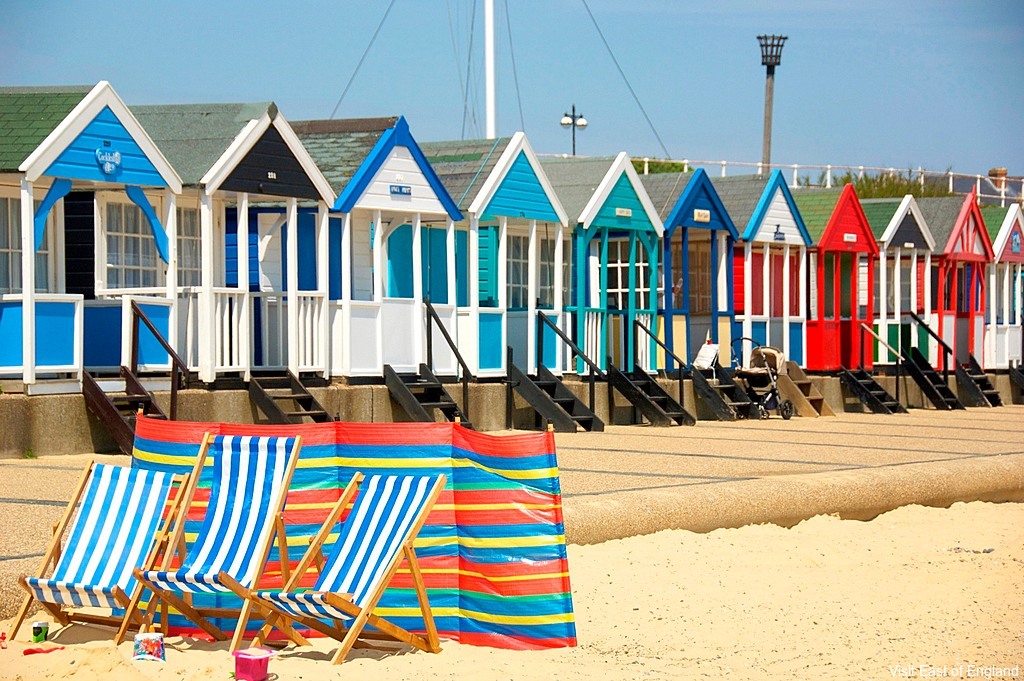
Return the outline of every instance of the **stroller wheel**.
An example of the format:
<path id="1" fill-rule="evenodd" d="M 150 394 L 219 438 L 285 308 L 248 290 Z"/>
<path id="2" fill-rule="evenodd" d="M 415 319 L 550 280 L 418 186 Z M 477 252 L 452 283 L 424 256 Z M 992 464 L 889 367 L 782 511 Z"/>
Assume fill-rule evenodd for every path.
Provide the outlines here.
<path id="1" fill-rule="evenodd" d="M 795 412 L 794 404 L 789 400 L 785 400 L 780 403 L 778 411 L 780 416 L 785 420 L 791 419 Z"/>
<path id="2" fill-rule="evenodd" d="M 763 419 L 768 419 L 770 415 L 768 411 L 763 404 L 758 404 L 758 410 L 760 419 L 765 420 Z"/>

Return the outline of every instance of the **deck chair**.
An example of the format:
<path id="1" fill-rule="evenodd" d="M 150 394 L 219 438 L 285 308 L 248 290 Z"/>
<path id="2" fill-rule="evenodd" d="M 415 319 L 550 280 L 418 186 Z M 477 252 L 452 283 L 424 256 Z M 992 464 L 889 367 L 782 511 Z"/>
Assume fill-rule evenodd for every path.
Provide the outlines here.
<path id="1" fill-rule="evenodd" d="M 142 626 L 136 608 L 143 589 L 132 573 L 137 567 L 149 564 L 166 545 L 188 485 L 189 476 L 94 463 L 90 463 L 85 470 L 63 516 L 54 527 L 54 534 L 36 577 L 20 576 L 19 583 L 29 594 L 13 622 L 9 635 L 13 640 L 34 602 L 38 602 L 62 625 L 78 622 L 118 626 L 115 641 L 120 644 L 131 625 Z M 79 608 L 111 608 L 111 615 L 80 612 Z M 52 564 L 53 570 L 49 579 L 45 576 Z"/>
<path id="2" fill-rule="evenodd" d="M 290 621 L 320 632 L 342 643 L 332 659 L 333 665 L 342 663 L 368 624 L 385 637 L 409 644 L 424 651 L 440 652 L 438 636 L 413 546 L 413 542 L 446 482 L 446 477 L 370 475 L 359 490 L 363 476 L 357 473 L 327 518 L 283 591 L 251 591 L 250 598 L 272 611 L 255 638 L 254 646 L 262 644 L 272 629 Z M 401 563 L 403 556 L 408 562 L 426 630 L 426 638 L 412 633 L 372 613 Z M 323 559 L 322 546 L 357 491 L 358 495 L 329 556 Z M 304 574 L 315 562 L 320 575 L 311 590 L 299 591 L 298 585 Z M 333 626 L 323 623 L 325 618 L 333 621 Z"/>
<path id="3" fill-rule="evenodd" d="M 179 522 L 160 570 L 136 570 L 136 577 L 154 592 L 154 597 L 147 609 L 143 630 L 148 630 L 153 624 L 156 603 L 162 606 L 161 624 L 166 628 L 168 606 L 173 607 L 216 640 L 228 638 L 207 617 L 225 614 L 223 609 L 194 608 L 192 593 L 233 593 L 244 600 L 250 587 L 255 587 L 263 574 L 275 534 L 281 551 L 282 570 L 287 573 L 287 552 L 282 511 L 301 447 L 301 437 L 213 436 L 207 432 L 203 439 L 193 474 L 197 480 L 209 454 L 213 456 L 213 477 L 208 505 L 194 544 L 186 550 L 183 522 Z M 230 650 L 238 649 L 252 610 L 252 603 L 245 601 L 240 611 Z M 191 505 L 196 485 L 192 485 L 181 509 L 182 521 Z M 299 634 L 286 630 L 297 643 L 306 641 Z M 171 569 L 174 554 L 182 561 L 177 569 Z"/>

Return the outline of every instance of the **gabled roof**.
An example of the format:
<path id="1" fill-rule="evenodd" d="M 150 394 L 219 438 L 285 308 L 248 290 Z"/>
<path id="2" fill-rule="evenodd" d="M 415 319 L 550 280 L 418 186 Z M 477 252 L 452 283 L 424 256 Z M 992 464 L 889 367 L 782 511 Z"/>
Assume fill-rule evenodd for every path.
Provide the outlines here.
<path id="1" fill-rule="evenodd" d="M 460 209 L 466 211 L 479 192 L 484 183 L 494 170 L 503 152 L 511 141 L 511 137 L 503 137 L 495 139 L 484 139 L 453 141 L 425 142 L 420 147 Z"/>
<path id="2" fill-rule="evenodd" d="M 335 197 L 326 179 L 273 102 L 225 103 L 170 105 L 142 105 L 132 107 L 132 111 L 171 160 L 187 185 L 202 186 L 209 193 L 216 191 L 271 127 L 279 134 L 303 172 L 324 201 L 331 203 Z M 285 195 L 270 189 L 267 193 L 273 195 Z"/>
<path id="3" fill-rule="evenodd" d="M 846 184 L 841 188 L 817 189 L 798 192 L 794 197 L 808 232 L 812 239 L 812 245 L 820 249 L 845 251 L 868 252 L 877 256 L 878 248 L 870 224 L 861 207 L 853 184 Z"/>
<path id="4" fill-rule="evenodd" d="M 741 232 L 740 238 L 746 240 L 753 238 L 766 215 L 776 191 L 781 191 L 792 214 L 797 227 L 805 243 L 810 246 L 811 239 L 798 208 L 781 171 L 776 169 L 767 177 L 754 175 L 725 177 L 712 179 L 712 183 L 734 223 Z"/>
<path id="5" fill-rule="evenodd" d="M 930 250 L 935 251 L 935 239 L 923 214 L 914 196 L 907 193 L 902 199 L 894 198 L 882 198 L 860 199 L 861 206 L 871 226 L 876 239 L 880 243 L 882 248 L 888 248 L 908 214 L 912 215 L 913 219 Z"/>
<path id="6" fill-rule="evenodd" d="M 399 119 L 394 117 L 303 121 L 293 121 L 291 125 L 310 154 L 330 183 L 335 193 L 340 194 L 373 149 L 386 130 L 392 129 Z"/>
<path id="7" fill-rule="evenodd" d="M 330 171 L 344 185 L 338 186 L 339 194 L 333 208 L 337 212 L 350 213 L 394 148 L 402 147 L 407 149 L 438 200 L 452 219 L 459 222 L 463 215 L 411 134 L 408 123 L 403 116 L 399 116 L 392 126 L 378 134 L 376 130 L 380 122 L 392 119 L 357 119 L 354 123 L 350 121 L 308 121 L 296 125 L 304 142 L 308 141 L 318 166 L 330 169 L 341 165 L 341 171 Z M 371 149 L 359 158 L 359 153 L 376 134 L 376 139 Z M 349 172 L 354 164 L 356 170 Z"/>
<path id="8" fill-rule="evenodd" d="M 808 189 L 799 190 L 794 196 L 795 201 L 813 244 L 819 244 L 839 201 L 842 192 L 841 188 L 817 189 Z"/>
<path id="9" fill-rule="evenodd" d="M 456 200 L 460 209 L 480 216 L 487 210 L 519 158 L 523 156 L 545 196 L 536 198 L 539 203 L 547 201 L 561 225 L 567 225 L 568 217 L 539 160 L 523 132 L 517 132 L 513 136 L 494 140 L 474 140 L 424 143 L 422 149 L 448 190 Z M 524 186 L 515 187 L 517 194 L 516 204 L 522 204 Z"/>
<path id="10" fill-rule="evenodd" d="M 1019 203 L 1014 202 L 1005 207 L 991 206 L 982 206 L 981 210 L 993 245 L 993 249 L 996 259 L 1017 261 L 1024 254 L 1020 253 L 1006 252 L 1007 246 L 1017 226 L 1024 228 L 1024 211 Z"/>
<path id="11" fill-rule="evenodd" d="M 0 87 L 0 172 L 18 172 L 19 166 L 39 146 L 85 97 L 93 88 L 88 86 L 69 86 L 65 87 Z"/>
<path id="12" fill-rule="evenodd" d="M 79 140 L 79 136 L 94 130 L 93 122 L 104 117 L 103 125 L 114 125 L 132 146 L 135 154 L 141 154 L 146 173 L 175 193 L 181 192 L 181 179 L 145 130 L 107 81 L 101 81 L 92 87 L 0 88 L 0 172 L 21 172 L 32 183 L 46 173 L 55 162 Z M 91 177 L 86 172 L 85 179 L 108 179 Z"/>
<path id="13" fill-rule="evenodd" d="M 664 227 L 658 212 L 647 193 L 626 152 L 621 152 L 615 157 L 582 158 L 578 157 L 545 159 L 541 163 L 569 217 L 570 224 L 574 223 L 582 225 L 584 229 L 588 229 L 616 184 L 623 175 L 628 179 L 650 222 L 659 236 L 663 233 Z"/>
<path id="14" fill-rule="evenodd" d="M 684 225 L 690 227 L 707 227 L 717 222 L 729 232 L 734 239 L 739 236 L 734 223 L 704 169 L 698 169 L 694 172 L 686 173 L 658 173 L 641 176 L 644 186 L 664 223 L 666 230 L 670 233 L 678 226 Z M 707 224 L 696 223 L 693 218 L 693 209 L 698 207 L 697 203 L 710 204 L 712 222 Z"/>
<path id="15" fill-rule="evenodd" d="M 950 196 L 948 197 L 921 197 L 917 202 L 935 239 L 937 252 L 943 252 L 955 228 L 966 198 L 962 196 Z"/>
<path id="16" fill-rule="evenodd" d="M 983 218 L 976 202 L 976 195 L 973 190 L 966 196 L 934 197 L 924 197 L 916 200 L 935 240 L 935 253 L 944 254 L 953 252 L 953 247 L 961 232 L 966 226 L 969 216 L 973 214 L 978 222 L 978 235 L 981 239 L 988 261 L 993 257 L 991 240 L 989 238 Z"/>

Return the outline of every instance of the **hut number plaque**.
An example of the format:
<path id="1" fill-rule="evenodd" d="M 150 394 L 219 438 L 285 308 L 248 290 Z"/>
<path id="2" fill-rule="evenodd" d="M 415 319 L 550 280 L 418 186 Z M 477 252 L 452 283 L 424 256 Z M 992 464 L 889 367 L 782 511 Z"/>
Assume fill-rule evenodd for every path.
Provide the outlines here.
<path id="1" fill-rule="evenodd" d="M 1016 231 L 1012 233 L 1011 240 L 1011 251 L 1014 253 L 1021 253 L 1021 233 Z"/>
<path id="2" fill-rule="evenodd" d="M 618 217 L 632 217 L 632 210 L 629 208 L 625 208 L 617 207 L 615 210 L 615 215 Z"/>
<path id="3" fill-rule="evenodd" d="M 710 210 L 706 209 L 694 209 L 693 214 L 693 218 L 695 222 L 702 223 L 710 223 Z"/>
<path id="4" fill-rule="evenodd" d="M 106 175 L 112 175 L 116 173 L 121 164 L 122 158 L 120 152 L 110 148 L 98 148 L 95 152 L 96 160 L 102 172 Z M 109 147 L 109 142 L 104 145 Z"/>
<path id="5" fill-rule="evenodd" d="M 412 191 L 410 185 L 401 185 L 393 184 L 389 186 L 389 191 L 391 195 L 404 196 L 411 196 Z"/>
<path id="6" fill-rule="evenodd" d="M 849 243 L 857 243 L 857 233 L 843 233 L 843 241 Z"/>

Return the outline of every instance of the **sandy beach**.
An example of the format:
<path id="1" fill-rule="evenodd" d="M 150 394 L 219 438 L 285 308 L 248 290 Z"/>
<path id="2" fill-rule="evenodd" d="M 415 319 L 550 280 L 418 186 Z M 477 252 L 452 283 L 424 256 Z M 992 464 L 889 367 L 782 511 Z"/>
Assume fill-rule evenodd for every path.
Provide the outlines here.
<path id="1" fill-rule="evenodd" d="M 396 652 L 358 651 L 341 668 L 328 665 L 329 642 L 317 640 L 315 648 L 287 649 L 269 663 L 278 679 L 536 679 L 819 678 L 826 676 L 869 678 L 928 678 L 943 674 L 994 678 L 999 670 L 1024 666 L 1024 505 L 975 502 L 941 509 L 912 506 L 894 510 L 868 522 L 818 516 L 789 529 L 764 524 L 701 534 L 673 530 L 586 546 L 569 546 L 580 647 L 534 652 L 513 652 L 446 643 L 438 656 L 404 649 Z M 105 630 L 77 625 L 53 638 L 66 649 L 45 655 L 23 656 L 25 632 L 0 655 L 0 678 L 27 681 L 37 679 L 227 678 L 234 666 L 225 645 L 178 638 L 168 638 L 166 663 L 131 661 L 131 643 L 115 648 Z"/>

